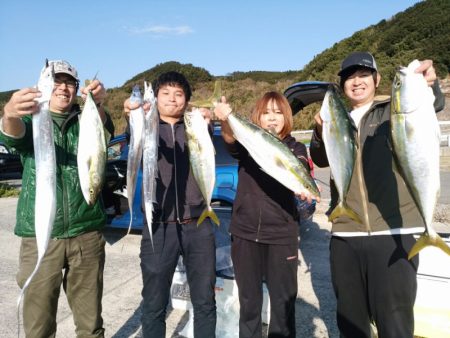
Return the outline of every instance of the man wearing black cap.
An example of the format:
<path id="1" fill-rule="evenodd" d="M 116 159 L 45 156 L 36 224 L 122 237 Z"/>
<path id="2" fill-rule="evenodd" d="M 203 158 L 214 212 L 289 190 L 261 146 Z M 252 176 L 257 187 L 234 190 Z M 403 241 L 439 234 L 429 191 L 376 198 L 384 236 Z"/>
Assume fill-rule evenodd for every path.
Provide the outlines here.
<path id="1" fill-rule="evenodd" d="M 77 158 L 80 106 L 76 104 L 79 81 L 76 69 L 66 61 L 56 60 L 49 63 L 55 72 L 54 85 L 49 105 L 52 116 L 56 158 L 56 213 L 51 236 L 46 253 L 37 273 L 26 290 L 23 302 L 23 325 L 26 336 L 35 338 L 54 337 L 56 333 L 56 316 L 61 285 L 63 285 L 74 319 L 77 337 L 104 337 L 103 321 L 101 315 L 101 304 L 103 285 L 103 271 L 105 260 L 105 241 L 101 232 L 107 219 L 100 200 L 90 207 L 85 201 L 79 183 L 77 164 Z M 18 201 L 15 234 L 21 237 L 19 268 L 16 278 L 21 289 L 34 269 L 37 258 L 37 249 L 34 220 L 36 176 L 32 129 L 32 114 L 37 112 L 39 107 L 36 101 L 42 94 L 35 88 L 24 88 L 14 93 L 9 101 L 4 107 L 4 114 L 0 122 L 0 139 L 20 153 L 24 169 L 22 177 L 23 185 Z M 114 129 L 111 119 L 101 106 L 106 94 L 105 89 L 100 81 L 94 80 L 87 86 L 80 89 L 83 98 L 91 91 L 108 134 L 112 135 Z"/>
<path id="2" fill-rule="evenodd" d="M 339 217 L 333 220 L 330 248 L 330 263 L 333 286 L 337 299 L 337 323 L 342 337 L 371 337 L 371 321 L 375 323 L 379 338 L 413 337 L 414 327 L 414 319 L 413 308 L 417 289 L 416 274 L 418 266 L 418 255 L 409 262 L 407 255 L 415 241 L 413 234 L 423 231 L 424 225 L 422 218 L 402 178 L 395 167 L 390 137 L 390 97 L 374 96 L 381 79 L 374 56 L 367 52 L 354 52 L 345 58 L 339 72 L 341 86 L 351 105 L 350 115 L 354 124 L 357 152 L 356 161 L 346 201 L 349 207 L 362 216 L 364 225 L 346 217 Z M 310 152 L 313 160 L 319 167 L 329 166 L 324 144 L 321 138 L 322 119 L 316 114 L 316 125 L 311 142 Z M 416 73 L 422 73 L 434 92 L 435 98 L 435 111 L 443 109 L 444 98 L 437 82 L 436 75 L 431 60 L 426 60 L 416 69 Z M 337 204 L 338 195 L 332 192 L 331 209 Z M 336 191 L 333 180 L 330 181 L 331 192 Z"/>

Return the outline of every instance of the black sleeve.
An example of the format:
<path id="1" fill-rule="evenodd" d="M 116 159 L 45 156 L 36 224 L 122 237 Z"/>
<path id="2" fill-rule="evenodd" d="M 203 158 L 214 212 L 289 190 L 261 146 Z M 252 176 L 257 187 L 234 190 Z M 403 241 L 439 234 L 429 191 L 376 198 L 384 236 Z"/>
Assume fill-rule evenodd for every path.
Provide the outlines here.
<path id="1" fill-rule="evenodd" d="M 442 92 L 437 78 L 432 86 L 433 93 L 435 97 L 434 106 L 436 113 L 444 109 L 445 103 L 445 97 Z"/>
<path id="2" fill-rule="evenodd" d="M 295 145 L 293 152 L 295 156 L 299 159 L 308 172 L 310 172 L 310 167 L 308 158 L 308 154 L 306 146 L 302 143 L 300 142 L 296 142 Z"/>
<path id="3" fill-rule="evenodd" d="M 106 120 L 106 122 L 104 124 L 104 128 L 110 133 L 111 137 L 111 140 L 114 136 L 115 128 L 112 120 L 109 113 L 105 110 Z"/>
<path id="4" fill-rule="evenodd" d="M 310 155 L 314 163 L 319 167 L 328 167 L 329 165 L 326 152 L 325 146 L 323 141 L 318 131 L 316 126 L 313 132 L 310 144 Z"/>

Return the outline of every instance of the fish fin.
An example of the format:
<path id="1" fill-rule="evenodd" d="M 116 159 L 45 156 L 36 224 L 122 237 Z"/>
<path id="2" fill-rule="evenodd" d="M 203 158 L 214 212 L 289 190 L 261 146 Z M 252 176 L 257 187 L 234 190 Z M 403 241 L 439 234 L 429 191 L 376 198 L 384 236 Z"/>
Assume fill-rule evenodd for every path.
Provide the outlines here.
<path id="1" fill-rule="evenodd" d="M 215 104 L 220 101 L 222 95 L 221 86 L 221 81 L 217 80 L 218 81 L 215 81 L 214 91 L 213 93 L 208 99 L 189 102 L 189 105 L 193 107 L 202 108 L 207 108 L 211 109 L 214 108 Z"/>
<path id="2" fill-rule="evenodd" d="M 409 252 L 408 257 L 409 260 L 413 258 L 421 250 L 427 246 L 434 246 L 440 249 L 450 256 L 450 248 L 444 241 L 437 233 L 433 237 L 428 234 L 428 232 L 424 232 L 416 242 Z"/>
<path id="3" fill-rule="evenodd" d="M 363 224 L 363 223 L 358 214 L 350 208 L 345 204 L 343 203 L 339 203 L 334 209 L 329 216 L 328 219 L 331 223 L 335 218 L 342 216 L 346 216 L 361 224 Z"/>
<path id="4" fill-rule="evenodd" d="M 199 225 L 208 217 L 216 224 L 219 226 L 220 224 L 218 217 L 212 208 L 208 208 L 203 211 L 198 220 L 197 225 Z"/>

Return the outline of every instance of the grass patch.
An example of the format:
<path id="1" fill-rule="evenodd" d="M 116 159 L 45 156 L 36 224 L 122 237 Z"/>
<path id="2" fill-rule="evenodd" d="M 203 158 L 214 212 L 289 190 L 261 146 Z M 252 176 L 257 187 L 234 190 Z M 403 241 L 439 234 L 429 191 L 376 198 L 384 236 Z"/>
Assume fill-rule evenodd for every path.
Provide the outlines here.
<path id="1" fill-rule="evenodd" d="M 4 183 L 0 183 L 0 198 L 5 197 L 15 197 L 19 196 L 20 190 L 9 185 Z"/>

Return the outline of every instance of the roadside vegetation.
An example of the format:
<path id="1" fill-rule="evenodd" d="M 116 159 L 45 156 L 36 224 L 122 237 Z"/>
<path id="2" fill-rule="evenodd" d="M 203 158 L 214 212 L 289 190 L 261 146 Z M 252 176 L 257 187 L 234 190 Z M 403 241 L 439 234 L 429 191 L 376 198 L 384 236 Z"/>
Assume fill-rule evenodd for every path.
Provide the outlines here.
<path id="1" fill-rule="evenodd" d="M 16 188 L 4 183 L 0 183 L 0 198 L 7 197 L 15 197 L 19 196 L 20 190 Z"/>

